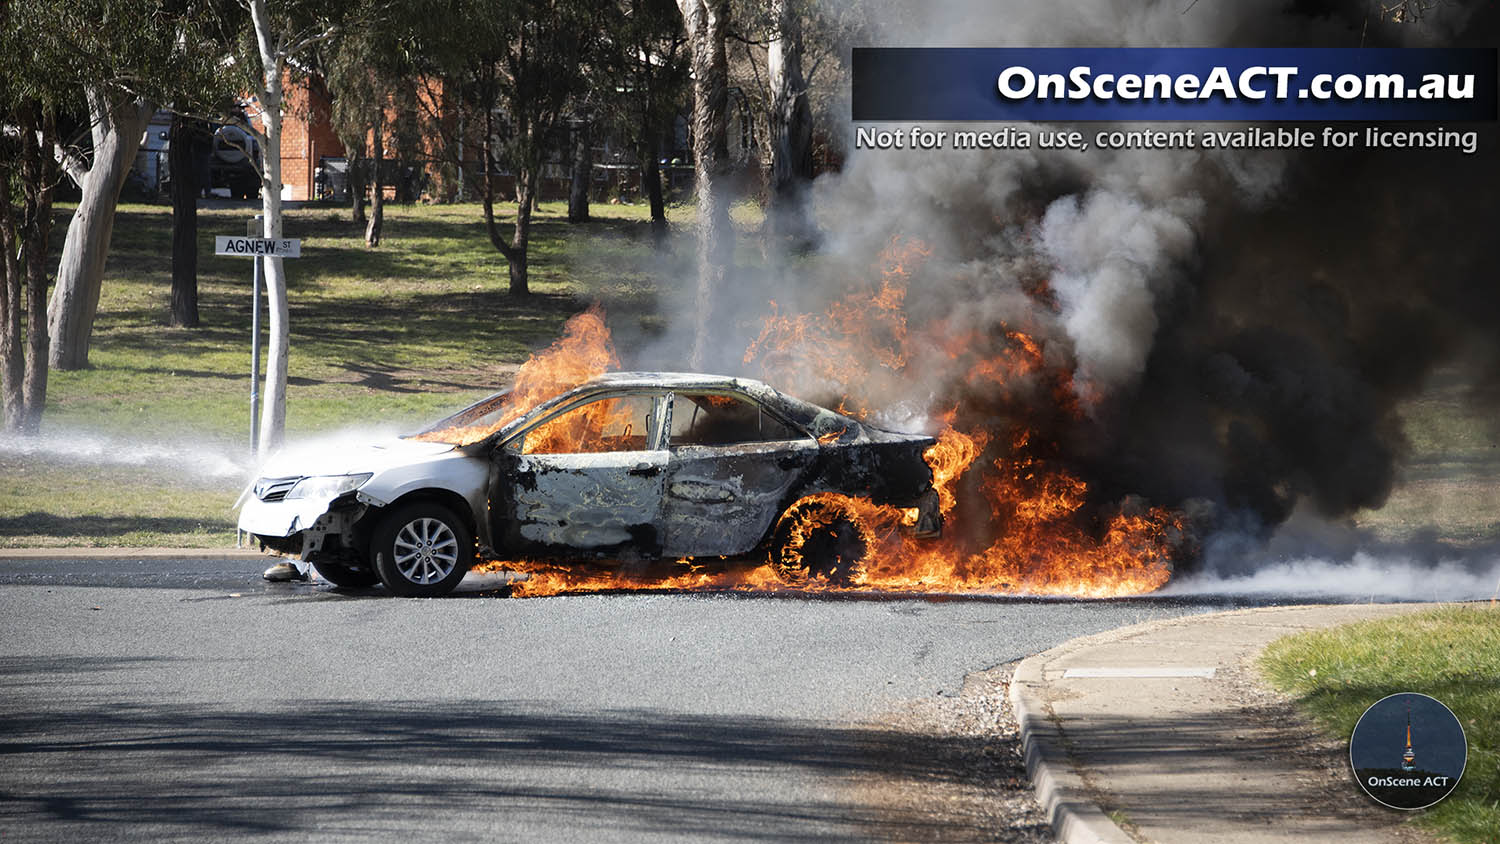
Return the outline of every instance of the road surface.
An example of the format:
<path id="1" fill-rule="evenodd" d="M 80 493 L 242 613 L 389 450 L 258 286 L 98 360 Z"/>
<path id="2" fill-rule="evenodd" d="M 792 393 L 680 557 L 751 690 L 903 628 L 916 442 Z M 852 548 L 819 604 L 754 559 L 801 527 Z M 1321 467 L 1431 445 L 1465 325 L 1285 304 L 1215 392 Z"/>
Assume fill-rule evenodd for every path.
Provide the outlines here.
<path id="1" fill-rule="evenodd" d="M 21 840 L 306 839 L 668 840 L 984 838 L 991 832 L 885 803 L 877 783 L 911 786 L 968 776 L 966 758 L 982 748 L 886 725 L 886 716 L 906 701 L 956 694 L 966 674 L 1012 661 L 1081 635 L 1152 619 L 1244 605 L 1223 599 L 1084 602 L 1019 599 L 626 594 L 517 599 L 473 589 L 439 601 L 390 598 L 381 589 L 341 591 L 311 584 L 264 584 L 259 560 L 59 560 L 0 560 L 0 839 Z"/>

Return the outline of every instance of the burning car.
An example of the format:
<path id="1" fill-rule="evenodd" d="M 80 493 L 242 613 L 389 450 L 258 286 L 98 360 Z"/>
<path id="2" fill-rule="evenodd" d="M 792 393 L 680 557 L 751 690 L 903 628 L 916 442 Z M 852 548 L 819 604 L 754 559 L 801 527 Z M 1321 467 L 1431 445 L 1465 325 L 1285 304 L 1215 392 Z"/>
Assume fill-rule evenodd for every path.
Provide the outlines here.
<path id="1" fill-rule="evenodd" d="M 918 538 L 940 535 L 942 519 L 932 471 L 924 457 L 934 438 L 884 430 L 782 393 L 760 382 L 743 378 L 677 373 L 609 373 L 525 409 L 506 391 L 485 399 L 415 435 L 293 462 L 271 462 L 245 493 L 238 527 L 275 552 L 299 558 L 336 586 L 368 586 L 379 582 L 404 597 L 440 596 L 452 590 L 479 558 L 568 561 L 763 556 L 786 583 L 847 583 L 858 573 L 871 544 L 846 501 L 853 498 L 903 510 L 905 528 Z"/>

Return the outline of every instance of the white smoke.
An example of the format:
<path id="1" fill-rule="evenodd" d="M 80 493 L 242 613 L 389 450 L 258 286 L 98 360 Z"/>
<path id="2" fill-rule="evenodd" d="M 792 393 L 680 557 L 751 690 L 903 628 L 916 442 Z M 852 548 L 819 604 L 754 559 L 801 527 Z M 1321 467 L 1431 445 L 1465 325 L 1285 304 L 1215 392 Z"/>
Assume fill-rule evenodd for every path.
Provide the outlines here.
<path id="1" fill-rule="evenodd" d="M 1275 563 L 1245 574 L 1227 575 L 1205 572 L 1176 578 L 1156 594 L 1172 596 L 1219 594 L 1280 596 L 1303 599 L 1311 598 L 1374 601 L 1455 601 L 1493 599 L 1500 595 L 1500 554 L 1484 562 L 1444 560 L 1434 564 L 1407 556 L 1380 556 L 1360 550 L 1347 563 L 1313 557 Z"/>
<path id="2" fill-rule="evenodd" d="M 1053 201 L 1040 225 L 1040 249 L 1055 268 L 1050 280 L 1061 305 L 1061 319 L 1078 361 L 1077 382 L 1083 395 L 1131 383 L 1143 372 L 1157 326 L 1157 299 L 1172 286 L 1177 266 L 1192 255 L 1196 240 L 1192 222 L 1203 212 L 1203 202 L 1192 195 L 1148 208 L 1139 197 L 1099 190 L 1082 197 L 1068 196 Z"/>

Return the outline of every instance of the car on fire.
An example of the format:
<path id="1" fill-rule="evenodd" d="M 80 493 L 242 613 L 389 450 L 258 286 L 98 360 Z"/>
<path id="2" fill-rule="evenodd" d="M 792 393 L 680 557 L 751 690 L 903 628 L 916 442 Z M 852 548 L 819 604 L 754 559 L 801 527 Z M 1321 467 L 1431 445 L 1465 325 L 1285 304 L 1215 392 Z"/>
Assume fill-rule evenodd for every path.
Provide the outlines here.
<path id="1" fill-rule="evenodd" d="M 242 497 L 239 527 L 270 551 L 297 558 L 335 586 L 384 586 L 400 596 L 433 597 L 449 593 L 480 558 L 568 562 L 720 557 L 769 559 L 783 579 L 795 584 L 814 577 L 841 584 L 856 574 L 869 546 L 841 495 L 908 509 L 911 531 L 922 537 L 941 532 L 941 515 L 924 451 L 935 443 L 931 437 L 888 431 L 790 396 L 750 379 L 696 373 L 606 373 L 518 414 L 502 391 L 416 434 L 317 455 L 272 459 Z"/>

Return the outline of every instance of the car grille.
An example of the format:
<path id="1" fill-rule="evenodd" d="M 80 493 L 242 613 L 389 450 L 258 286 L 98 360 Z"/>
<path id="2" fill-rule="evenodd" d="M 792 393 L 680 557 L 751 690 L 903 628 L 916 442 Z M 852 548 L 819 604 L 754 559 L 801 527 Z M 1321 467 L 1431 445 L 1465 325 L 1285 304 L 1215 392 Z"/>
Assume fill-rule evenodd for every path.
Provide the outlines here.
<path id="1" fill-rule="evenodd" d="M 253 493 L 258 499 L 268 502 L 283 500 L 295 484 L 300 481 L 302 477 L 288 477 L 286 478 L 264 478 L 257 480 L 253 488 Z"/>

